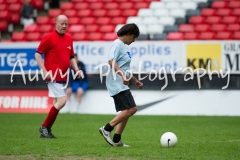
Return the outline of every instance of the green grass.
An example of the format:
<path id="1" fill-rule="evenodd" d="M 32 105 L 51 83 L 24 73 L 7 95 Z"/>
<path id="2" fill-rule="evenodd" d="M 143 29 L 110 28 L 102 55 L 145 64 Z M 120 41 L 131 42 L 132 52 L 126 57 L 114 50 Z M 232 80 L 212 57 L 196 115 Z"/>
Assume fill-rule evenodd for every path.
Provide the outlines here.
<path id="1" fill-rule="evenodd" d="M 109 146 L 99 134 L 98 129 L 114 117 L 113 115 L 92 115 L 70 114 L 60 114 L 52 129 L 57 139 L 41 139 L 38 130 L 39 126 L 45 118 L 46 114 L 0 114 L 0 159 L 89 159 L 140 159 L 144 160 L 149 159 L 174 160 L 232 160 L 240 158 L 240 117 L 225 117 L 191 116 L 136 116 L 131 117 L 122 137 L 123 142 L 131 146 L 130 148 L 117 148 Z M 172 131 L 178 136 L 178 142 L 175 148 L 161 148 L 159 140 L 161 135 L 167 131 Z"/>

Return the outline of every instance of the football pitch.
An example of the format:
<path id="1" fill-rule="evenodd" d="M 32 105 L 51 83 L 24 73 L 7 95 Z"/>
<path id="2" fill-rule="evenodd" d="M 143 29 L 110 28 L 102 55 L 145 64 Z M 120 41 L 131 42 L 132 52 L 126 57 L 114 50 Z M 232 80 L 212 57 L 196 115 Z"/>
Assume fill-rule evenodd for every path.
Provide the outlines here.
<path id="1" fill-rule="evenodd" d="M 38 129 L 42 122 L 45 118 L 47 114 L 0 114 L 0 159 L 61 159 L 80 160 L 84 159 L 91 160 L 109 159 L 118 160 L 132 159 L 141 160 L 153 159 L 166 160 L 237 160 L 240 158 L 240 117 L 200 116 L 144 116 L 136 115 L 131 117 L 125 130 L 122 136 L 122 141 L 131 146 L 130 148 L 114 147 L 109 146 L 97 130 L 115 116 L 113 115 L 96 115 L 74 114 L 60 114 L 57 119 L 52 129 L 53 134 L 58 138 L 54 139 L 43 139 L 39 138 L 40 134 Z M 178 144 L 173 148 L 162 148 L 159 141 L 162 134 L 168 131 L 174 132 L 178 138 Z"/>

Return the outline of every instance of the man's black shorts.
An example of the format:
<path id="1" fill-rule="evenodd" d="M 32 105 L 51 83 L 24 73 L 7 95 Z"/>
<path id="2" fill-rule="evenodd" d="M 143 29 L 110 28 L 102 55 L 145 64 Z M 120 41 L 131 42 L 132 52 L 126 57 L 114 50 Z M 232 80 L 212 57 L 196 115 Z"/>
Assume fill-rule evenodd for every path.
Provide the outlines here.
<path id="1" fill-rule="evenodd" d="M 117 112 L 119 111 L 123 111 L 123 110 L 131 108 L 136 107 L 136 105 L 132 95 L 129 89 L 121 92 L 120 92 L 116 95 L 112 96 L 114 100 L 115 106 Z"/>

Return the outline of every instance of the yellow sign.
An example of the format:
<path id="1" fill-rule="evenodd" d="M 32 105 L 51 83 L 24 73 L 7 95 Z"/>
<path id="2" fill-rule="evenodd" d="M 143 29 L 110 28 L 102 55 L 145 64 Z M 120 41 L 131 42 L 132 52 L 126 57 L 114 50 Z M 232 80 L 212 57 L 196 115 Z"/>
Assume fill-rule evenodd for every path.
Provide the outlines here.
<path id="1" fill-rule="evenodd" d="M 192 68 L 193 69 L 199 68 L 208 69 L 208 62 L 210 59 L 210 69 L 213 70 L 218 70 L 222 68 L 221 65 L 221 44 L 187 44 L 186 50 L 187 62 L 187 66 Z"/>

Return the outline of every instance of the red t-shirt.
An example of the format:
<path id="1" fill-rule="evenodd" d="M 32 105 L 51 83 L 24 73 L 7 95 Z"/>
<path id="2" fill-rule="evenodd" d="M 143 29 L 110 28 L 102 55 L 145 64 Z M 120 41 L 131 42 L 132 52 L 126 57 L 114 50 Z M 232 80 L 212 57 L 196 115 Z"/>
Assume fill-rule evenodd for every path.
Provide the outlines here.
<path id="1" fill-rule="evenodd" d="M 66 34 L 60 35 L 57 31 L 53 31 L 42 38 L 41 42 L 36 51 L 41 54 L 44 54 L 44 65 L 47 71 L 52 71 L 53 78 L 56 71 L 56 78 L 53 80 L 56 82 L 63 83 L 61 82 L 66 82 L 67 78 L 67 74 L 64 78 L 63 76 L 67 71 L 70 67 L 70 58 L 74 58 L 73 43 L 72 39 L 69 34 L 64 33 Z M 62 74 L 62 78 L 61 76 L 60 71 L 61 69 Z"/>

